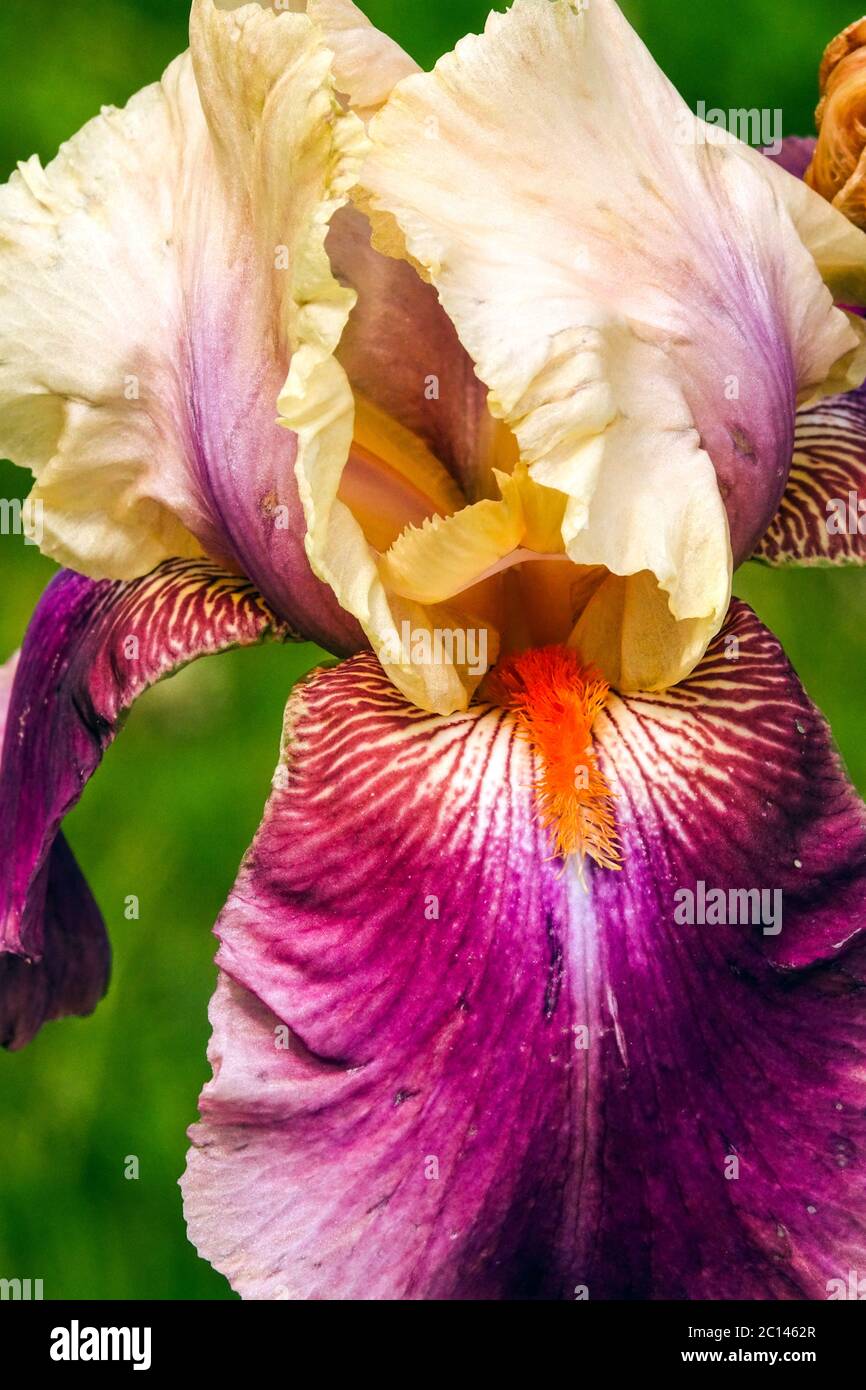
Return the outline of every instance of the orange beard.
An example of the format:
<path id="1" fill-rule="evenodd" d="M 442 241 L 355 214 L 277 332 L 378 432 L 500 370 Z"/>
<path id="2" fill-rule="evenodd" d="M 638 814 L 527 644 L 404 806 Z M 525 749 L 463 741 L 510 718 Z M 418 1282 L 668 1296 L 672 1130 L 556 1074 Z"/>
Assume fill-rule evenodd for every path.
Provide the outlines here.
<path id="1" fill-rule="evenodd" d="M 591 734 L 593 724 L 606 702 L 610 686 L 594 672 L 583 667 L 575 650 L 562 646 L 547 646 L 503 659 L 491 674 L 488 687 L 490 698 L 515 714 L 521 734 L 533 745 L 539 767 L 535 790 L 543 824 L 550 831 L 557 856 L 589 856 L 599 865 L 612 870 L 622 867 L 613 809 L 614 797 L 596 763 Z"/>

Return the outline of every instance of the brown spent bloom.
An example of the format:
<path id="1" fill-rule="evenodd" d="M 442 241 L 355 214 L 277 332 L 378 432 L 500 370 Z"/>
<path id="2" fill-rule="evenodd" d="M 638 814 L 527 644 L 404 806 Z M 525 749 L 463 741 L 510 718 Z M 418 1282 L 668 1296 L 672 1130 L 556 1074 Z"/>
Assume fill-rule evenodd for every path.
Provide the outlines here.
<path id="1" fill-rule="evenodd" d="M 819 72 L 820 99 L 816 112 L 818 139 L 813 157 L 805 176 L 806 182 L 855 224 L 866 229 L 866 66 L 866 17 L 852 23 L 826 46 Z"/>

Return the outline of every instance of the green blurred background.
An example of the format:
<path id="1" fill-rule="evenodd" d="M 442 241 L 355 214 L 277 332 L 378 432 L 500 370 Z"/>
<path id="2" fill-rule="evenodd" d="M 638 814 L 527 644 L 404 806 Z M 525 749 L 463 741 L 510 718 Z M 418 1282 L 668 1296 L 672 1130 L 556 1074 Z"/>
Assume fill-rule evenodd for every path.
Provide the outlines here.
<path id="1" fill-rule="evenodd" d="M 207 1005 L 215 977 L 211 929 L 258 821 L 277 754 L 283 707 L 290 684 L 318 658 L 314 647 L 241 652 L 198 664 L 144 697 L 67 825 L 68 835 L 107 918 L 116 954 L 112 988 L 92 1019 L 51 1024 L 25 1053 L 0 1056 L 0 1277 L 43 1278 L 46 1298 L 221 1298 L 234 1296 L 186 1242 L 177 1179 L 184 1165 L 185 1133 L 206 1075 Z M 104 103 L 121 104 L 185 46 L 186 0 L 3 0 L 0 23 L 0 178 L 34 151 L 45 159 Z M 826 41 L 858 14 L 845 0 L 729 0 L 716 6 L 684 6 L 680 0 L 631 0 L 625 9 L 692 107 L 782 107 L 785 133 L 811 133 L 818 59 Z M 782 639 L 810 692 L 828 714 L 854 780 L 866 791 L 866 748 L 861 713 L 866 702 L 866 573 L 773 572 L 747 565 L 735 586 Z M 366 0 L 369 16 L 428 66 L 464 32 L 481 27 L 488 6 L 475 0 Z M 0 661 L 16 648 L 52 565 L 15 537 L 0 537 Z M 0 464 L 0 497 L 25 496 L 27 479 L 8 464 Z M 124 920 L 124 898 L 133 892 L 141 898 L 140 921 Z M 123 1177 L 128 1154 L 141 1160 L 138 1181 Z"/>

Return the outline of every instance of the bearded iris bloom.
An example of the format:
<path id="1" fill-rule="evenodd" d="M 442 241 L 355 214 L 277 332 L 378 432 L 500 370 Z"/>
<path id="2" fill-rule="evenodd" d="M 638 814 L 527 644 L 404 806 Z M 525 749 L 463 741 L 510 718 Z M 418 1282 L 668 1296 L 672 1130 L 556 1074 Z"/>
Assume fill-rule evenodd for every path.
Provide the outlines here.
<path id="1" fill-rule="evenodd" d="M 46 551 L 64 566 L 43 597 L 1 691 L 0 1033 L 20 1048 L 47 1020 L 93 1009 L 106 987 L 109 950 L 101 917 L 59 828 L 139 692 L 198 656 L 265 640 L 314 639 L 340 659 L 291 693 L 273 795 L 221 919 L 209 1081 L 183 1184 L 190 1238 L 243 1296 L 255 1298 L 813 1298 L 864 1261 L 866 816 L 817 713 L 773 637 L 731 592 L 732 569 L 754 554 L 773 564 L 863 560 L 863 537 L 828 534 L 825 503 L 862 485 L 866 236 L 816 171 L 841 132 L 828 100 L 817 148 L 789 145 L 776 164 L 730 139 L 709 141 L 610 0 L 519 0 L 425 75 L 347 0 L 265 8 L 194 0 L 190 48 L 156 85 L 87 125 L 45 170 L 31 159 L 0 193 L 0 449 L 35 474 Z M 733 903 L 763 889 L 782 894 L 782 921 L 685 921 L 676 904 L 707 889 Z M 484 672 L 460 648 L 434 639 L 473 632 L 489 659 Z"/>

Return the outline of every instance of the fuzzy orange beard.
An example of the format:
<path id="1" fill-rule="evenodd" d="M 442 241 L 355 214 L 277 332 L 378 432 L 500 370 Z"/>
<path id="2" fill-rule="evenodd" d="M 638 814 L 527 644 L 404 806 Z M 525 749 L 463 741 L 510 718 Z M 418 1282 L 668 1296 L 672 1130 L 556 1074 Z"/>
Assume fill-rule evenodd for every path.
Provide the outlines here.
<path id="1" fill-rule="evenodd" d="M 592 742 L 592 725 L 606 703 L 610 686 L 595 671 L 583 667 L 575 650 L 562 646 L 548 646 L 503 659 L 491 675 L 488 687 L 490 698 L 514 713 L 521 733 L 533 745 L 539 767 L 535 791 L 543 824 L 550 831 L 557 856 L 588 856 L 605 869 L 620 869 L 621 861 L 613 808 L 615 799 L 596 763 Z"/>

